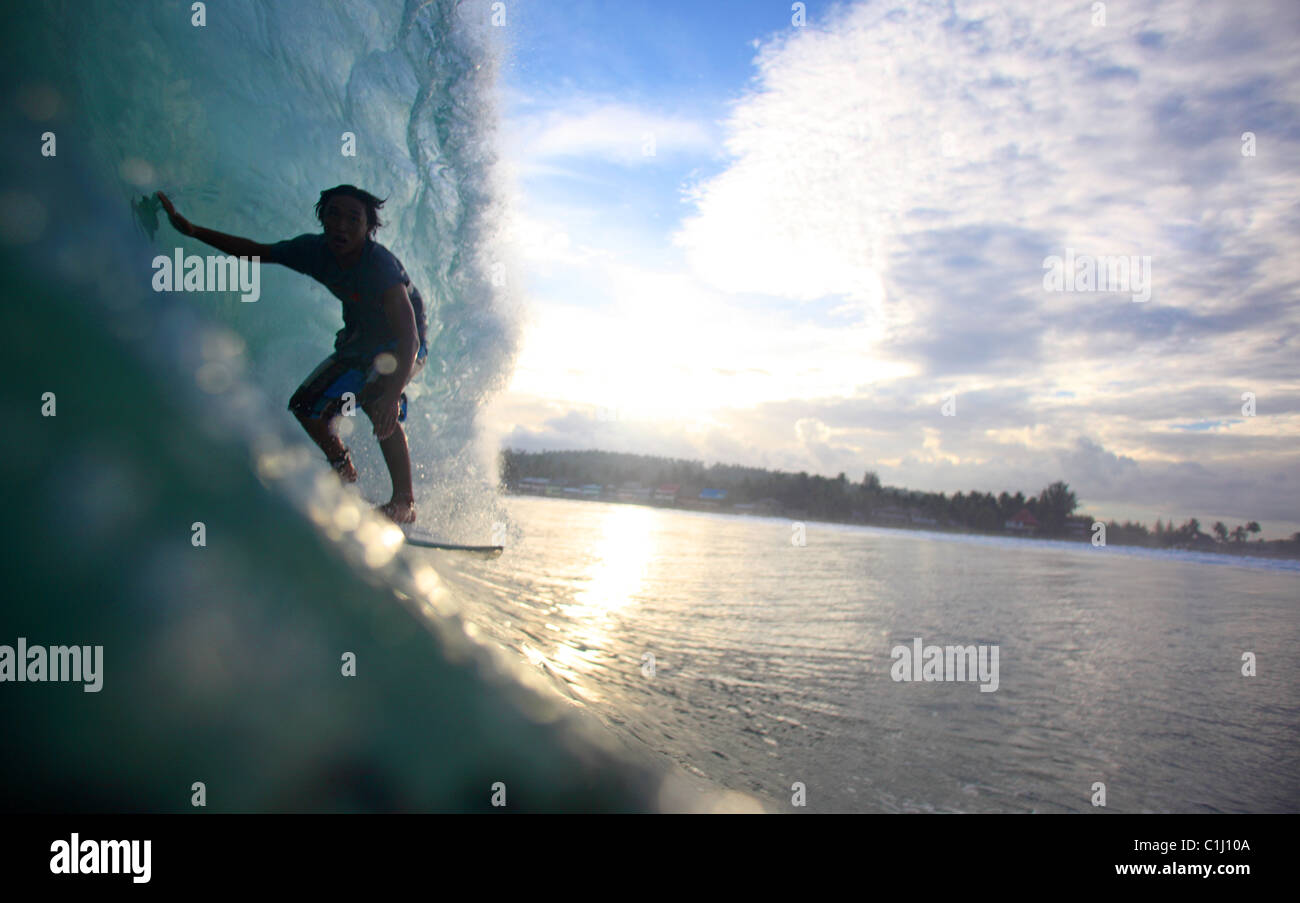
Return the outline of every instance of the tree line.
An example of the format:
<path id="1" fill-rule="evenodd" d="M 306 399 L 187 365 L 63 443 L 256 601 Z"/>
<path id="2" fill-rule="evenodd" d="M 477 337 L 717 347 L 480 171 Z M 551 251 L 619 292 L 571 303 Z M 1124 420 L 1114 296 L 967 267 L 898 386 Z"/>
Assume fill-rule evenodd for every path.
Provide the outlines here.
<path id="1" fill-rule="evenodd" d="M 938 526 L 954 526 L 973 531 L 1004 532 L 1006 523 L 1026 508 L 1039 524 L 1038 535 L 1067 535 L 1079 501 L 1065 481 L 1055 481 L 1035 495 L 1003 492 L 996 494 L 975 490 L 949 495 L 882 485 L 875 471 L 866 471 L 861 481 L 852 483 L 842 471 L 835 478 L 716 463 L 708 467 L 699 461 L 595 450 L 540 451 L 502 450 L 501 455 L 502 483 L 513 491 L 524 477 L 536 477 L 577 485 L 597 483 L 604 486 L 634 483 L 653 488 L 669 484 L 680 485 L 679 498 L 695 498 L 702 489 L 725 489 L 727 506 L 776 499 L 785 514 L 829 521 L 870 521 L 893 512 L 933 519 Z M 1170 546 L 1212 541 L 1222 544 L 1239 544 L 1262 529 L 1255 520 L 1230 530 L 1221 521 L 1212 525 L 1213 537 L 1202 531 L 1199 521 L 1193 517 L 1179 527 L 1158 520 L 1153 530 L 1138 522 L 1108 522 L 1106 542 L 1158 546 Z M 1299 532 L 1290 539 L 1300 545 Z M 1090 530 L 1092 519 L 1083 519 Z"/>

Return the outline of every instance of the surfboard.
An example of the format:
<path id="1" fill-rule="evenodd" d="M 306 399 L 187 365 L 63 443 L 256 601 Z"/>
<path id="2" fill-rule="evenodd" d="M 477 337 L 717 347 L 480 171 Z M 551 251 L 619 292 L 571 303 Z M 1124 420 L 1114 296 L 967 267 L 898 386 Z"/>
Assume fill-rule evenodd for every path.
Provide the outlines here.
<path id="1" fill-rule="evenodd" d="M 430 537 L 408 533 L 407 542 L 411 545 L 423 548 L 428 548 L 447 551 L 454 551 L 471 553 L 493 558 L 500 556 L 503 551 L 503 546 L 497 545 L 473 545 L 452 543 Z"/>

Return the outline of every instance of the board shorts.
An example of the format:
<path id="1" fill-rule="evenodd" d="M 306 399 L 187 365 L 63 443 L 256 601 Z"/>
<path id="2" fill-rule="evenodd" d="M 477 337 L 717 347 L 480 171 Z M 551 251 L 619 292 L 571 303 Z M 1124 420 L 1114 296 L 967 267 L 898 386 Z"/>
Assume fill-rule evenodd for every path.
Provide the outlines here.
<path id="1" fill-rule="evenodd" d="M 395 340 L 368 351 L 351 350 L 337 351 L 325 359 L 303 382 L 290 399 L 288 409 L 300 418 L 309 419 L 332 418 L 341 412 L 347 393 L 352 393 L 357 408 L 364 408 L 383 394 L 385 376 L 374 368 L 374 359 L 383 352 L 395 352 L 397 344 Z M 421 341 L 408 381 L 421 371 L 427 359 L 427 346 Z M 400 398 L 398 422 L 405 422 L 407 407 L 406 395 L 402 393 Z"/>

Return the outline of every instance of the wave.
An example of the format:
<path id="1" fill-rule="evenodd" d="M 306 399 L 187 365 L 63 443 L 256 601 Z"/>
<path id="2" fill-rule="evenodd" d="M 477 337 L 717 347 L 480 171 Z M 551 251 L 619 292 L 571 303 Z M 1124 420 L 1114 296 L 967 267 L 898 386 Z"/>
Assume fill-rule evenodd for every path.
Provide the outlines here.
<path id="1" fill-rule="evenodd" d="M 137 226 L 131 206 L 143 193 L 165 189 L 192 222 L 268 241 L 312 230 L 311 207 L 320 188 L 347 181 L 390 198 L 387 244 L 401 257 L 429 304 L 430 363 L 411 391 L 410 434 L 418 494 L 445 507 L 440 528 L 469 536 L 501 518 L 493 456 L 480 442 L 475 421 L 481 402 L 507 378 L 517 340 L 512 298 L 485 276 L 508 255 L 499 242 L 503 220 L 492 154 L 493 88 L 501 53 L 487 26 L 487 3 L 223 4 L 196 27 L 188 7 L 145 2 L 49 3 L 0 13 L 15 53 L 3 60 L 4 171 L 0 247 L 9 338 L 0 410 L 10 512 L 4 521 L 6 604 L 0 644 L 103 646 L 102 688 L 47 681 L 3 688 L 0 717 L 7 729 L 0 808 L 28 811 L 193 811 L 200 784 L 208 811 L 459 811 L 492 809 L 493 795 L 513 810 L 688 811 L 747 808 L 746 798 L 702 788 L 598 728 L 514 659 L 474 640 L 448 584 L 332 476 L 283 408 L 286 396 L 330 345 L 338 308 L 323 290 L 295 274 L 265 270 L 260 301 L 243 304 L 235 293 L 165 294 L 150 290 L 151 258 L 176 246 L 207 254 L 163 225 L 154 236 Z M 357 442 L 363 481 L 383 478 L 377 451 Z M 344 130 L 358 137 L 356 158 L 339 153 Z"/>

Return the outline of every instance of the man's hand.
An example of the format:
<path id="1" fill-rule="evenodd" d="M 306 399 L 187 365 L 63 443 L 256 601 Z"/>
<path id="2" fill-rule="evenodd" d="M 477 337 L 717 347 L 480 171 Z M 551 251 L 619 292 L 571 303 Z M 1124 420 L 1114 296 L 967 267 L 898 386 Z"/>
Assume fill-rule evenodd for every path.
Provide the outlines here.
<path id="1" fill-rule="evenodd" d="M 400 400 L 400 392 L 395 395 L 386 391 L 375 403 L 372 419 L 374 426 L 374 433 L 377 439 L 382 442 L 391 436 L 397 428 Z"/>
<path id="2" fill-rule="evenodd" d="M 166 195 L 159 191 L 157 196 L 168 216 L 171 223 L 176 230 L 182 234 L 188 236 L 193 236 L 196 228 L 186 219 L 176 212 L 175 208 Z"/>

